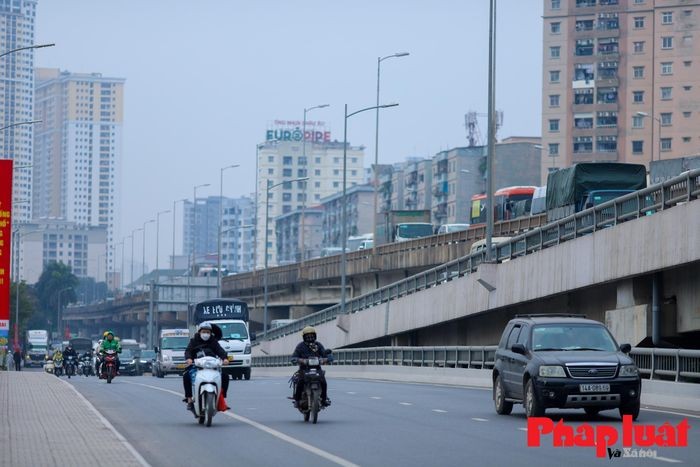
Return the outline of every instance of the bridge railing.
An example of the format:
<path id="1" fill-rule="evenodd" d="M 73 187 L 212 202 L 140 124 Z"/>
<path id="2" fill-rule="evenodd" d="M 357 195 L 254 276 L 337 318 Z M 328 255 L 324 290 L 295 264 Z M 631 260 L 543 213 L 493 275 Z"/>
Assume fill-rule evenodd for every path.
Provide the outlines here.
<path id="1" fill-rule="evenodd" d="M 535 252 L 623 222 L 651 215 L 655 213 L 698 198 L 700 194 L 700 168 L 661 183 L 607 202 L 526 232 L 494 247 L 494 256 L 499 263 Z M 473 273 L 486 258 L 486 251 L 481 251 L 446 263 L 350 300 L 346 302 L 346 313 L 354 313 L 446 282 L 458 277 Z M 301 331 L 306 325 L 315 326 L 332 320 L 341 313 L 340 305 L 335 305 L 293 322 L 268 331 L 266 335 L 260 334 L 259 339 L 276 339 Z"/>
<path id="2" fill-rule="evenodd" d="M 495 365 L 495 353 L 498 346 L 441 346 L 439 347 L 382 347 L 339 349 L 333 351 L 334 365 L 383 365 L 425 367 L 490 369 Z M 642 376 L 651 379 L 671 379 L 675 381 L 700 382 L 700 350 L 652 348 L 633 348 L 630 355 L 637 365 Z M 252 358 L 254 367 L 277 367 L 292 366 L 290 354 L 279 356 L 256 356 Z"/>

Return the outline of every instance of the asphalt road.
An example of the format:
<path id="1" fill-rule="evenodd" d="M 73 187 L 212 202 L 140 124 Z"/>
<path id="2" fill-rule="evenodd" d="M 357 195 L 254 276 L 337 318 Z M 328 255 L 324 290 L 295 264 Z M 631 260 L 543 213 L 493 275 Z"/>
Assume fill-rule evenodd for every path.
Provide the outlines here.
<path id="1" fill-rule="evenodd" d="M 146 377 L 119 377 L 110 385 L 95 378 L 72 378 L 71 382 L 153 466 L 231 465 L 252 466 L 302 465 L 307 466 L 345 465 L 380 466 L 532 466 L 659 465 L 670 463 L 700 464 L 700 419 L 695 416 L 643 410 L 637 423 L 660 425 L 666 422 L 676 425 L 687 417 L 691 425 L 688 448 L 656 447 L 657 459 L 615 458 L 597 458 L 593 447 L 553 448 L 551 437 L 543 438 L 543 447 L 527 447 L 526 419 L 521 406 L 516 406 L 511 416 L 499 416 L 494 412 L 490 391 L 439 386 L 335 379 L 329 381 L 329 395 L 333 402 L 330 408 L 320 413 L 318 425 L 306 424 L 287 398 L 290 393 L 286 378 L 254 378 L 249 381 L 231 381 L 228 401 L 233 410 L 216 416 L 211 427 L 200 426 L 182 403 L 182 381 L 176 377 L 158 378 Z M 561 418 L 577 427 L 585 421 L 594 426 L 610 425 L 622 429 L 617 411 L 608 411 L 591 420 L 580 411 L 547 411 L 554 420 Z"/>

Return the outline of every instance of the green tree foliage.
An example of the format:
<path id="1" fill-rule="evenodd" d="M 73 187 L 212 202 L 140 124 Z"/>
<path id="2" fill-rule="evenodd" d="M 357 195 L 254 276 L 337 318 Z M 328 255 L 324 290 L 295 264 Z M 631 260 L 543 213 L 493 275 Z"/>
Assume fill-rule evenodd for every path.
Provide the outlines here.
<path id="1" fill-rule="evenodd" d="M 79 283 L 78 279 L 71 271 L 70 267 L 61 262 L 50 262 L 46 266 L 39 279 L 36 285 L 36 292 L 41 310 L 49 316 L 57 310 L 59 299 L 59 291 L 61 291 L 60 296 L 61 306 L 77 301 L 75 290 Z"/>

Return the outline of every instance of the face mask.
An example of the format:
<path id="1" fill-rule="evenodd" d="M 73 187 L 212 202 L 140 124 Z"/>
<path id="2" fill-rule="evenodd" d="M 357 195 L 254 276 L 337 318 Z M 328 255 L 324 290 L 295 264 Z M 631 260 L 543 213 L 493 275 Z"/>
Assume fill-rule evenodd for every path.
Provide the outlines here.
<path id="1" fill-rule="evenodd" d="M 210 340 L 208 339 L 212 336 L 211 335 L 210 333 L 200 333 L 200 337 L 205 341 Z"/>

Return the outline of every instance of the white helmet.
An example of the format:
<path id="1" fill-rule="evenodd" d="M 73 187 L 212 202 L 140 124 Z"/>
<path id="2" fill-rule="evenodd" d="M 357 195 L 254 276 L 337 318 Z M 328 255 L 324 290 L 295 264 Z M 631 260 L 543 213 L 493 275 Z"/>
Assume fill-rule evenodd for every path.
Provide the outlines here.
<path id="1" fill-rule="evenodd" d="M 202 330 L 207 330 L 211 331 L 212 330 L 212 326 L 210 322 L 205 321 L 205 322 L 200 323 L 197 330 L 198 332 Z"/>

